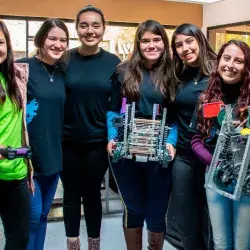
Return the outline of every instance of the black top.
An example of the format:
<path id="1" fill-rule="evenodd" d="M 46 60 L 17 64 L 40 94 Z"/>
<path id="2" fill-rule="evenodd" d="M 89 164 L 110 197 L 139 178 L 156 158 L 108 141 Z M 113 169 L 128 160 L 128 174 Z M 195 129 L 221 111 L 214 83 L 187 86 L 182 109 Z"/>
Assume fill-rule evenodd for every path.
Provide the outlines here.
<path id="1" fill-rule="evenodd" d="M 237 120 L 237 115 L 235 111 L 235 106 L 236 108 L 237 101 L 240 95 L 240 90 L 242 83 L 243 82 L 241 82 L 234 84 L 230 84 L 222 83 L 221 87 L 222 93 L 222 100 L 224 104 L 231 104 L 233 109 L 233 113 L 232 115 L 234 120 Z M 216 116 L 216 118 L 214 118 L 213 126 L 210 131 L 210 136 L 204 140 L 206 147 L 212 155 L 216 146 L 217 141 L 218 137 L 218 133 L 221 128 Z M 193 128 L 197 128 L 197 120 L 195 115 L 192 121 L 192 126 Z"/>
<path id="2" fill-rule="evenodd" d="M 145 69 L 143 71 L 143 78 L 139 88 L 140 97 L 139 99 L 136 103 L 135 116 L 148 119 L 152 119 L 153 109 L 153 105 L 156 104 L 160 104 L 160 109 L 164 104 L 164 97 L 160 90 L 155 87 L 152 82 L 150 75 L 150 71 Z M 112 95 L 111 97 L 109 110 L 111 111 L 118 112 L 120 111 L 122 102 L 121 90 L 122 86 L 122 77 L 116 73 L 116 77 L 112 78 L 114 79 L 112 86 Z M 131 102 L 128 97 L 127 99 L 127 103 Z"/>
<path id="3" fill-rule="evenodd" d="M 70 59 L 67 67 L 65 71 L 66 75 L 67 96 L 65 110 L 65 115 L 64 138 L 66 140 L 73 141 L 79 143 L 98 142 L 105 141 L 107 137 L 106 120 L 106 113 L 108 109 L 108 102 L 111 92 L 111 83 L 114 72 L 117 65 L 120 61 L 118 57 L 102 49 L 97 54 L 89 56 L 82 56 L 77 49 L 72 49 L 70 52 Z"/>
<path id="4" fill-rule="evenodd" d="M 221 87 L 222 93 L 222 100 L 224 103 L 225 104 L 230 104 L 235 105 L 237 103 L 237 99 L 238 99 L 240 95 L 240 91 L 242 84 L 242 82 L 241 82 L 234 84 L 230 84 L 222 83 Z"/>
<path id="5" fill-rule="evenodd" d="M 62 154 L 61 145 L 63 129 L 64 113 L 64 105 L 66 96 L 65 91 L 65 81 L 64 74 L 57 66 L 45 64 L 35 57 L 30 58 L 24 58 L 17 61 L 29 64 L 29 76 L 27 88 L 27 115 L 26 117 L 27 121 L 29 138 L 32 149 L 33 156 L 32 157 L 32 161 L 34 168 L 34 175 L 51 175 L 60 172 L 62 169 Z M 53 82 L 49 82 L 51 77 L 53 78 Z"/>
<path id="6" fill-rule="evenodd" d="M 194 134 L 196 134 L 196 129 L 191 126 L 191 122 L 196 109 L 196 105 L 198 100 L 199 95 L 206 89 L 208 81 L 208 77 L 203 75 L 199 79 L 195 85 L 197 77 L 199 70 L 198 68 L 188 68 L 185 73 L 184 77 L 185 81 L 181 83 L 177 90 L 176 98 L 170 110 L 171 111 L 171 115 L 178 126 L 178 139 L 176 148 L 179 152 L 183 151 L 192 151 L 191 146 L 191 140 Z"/>

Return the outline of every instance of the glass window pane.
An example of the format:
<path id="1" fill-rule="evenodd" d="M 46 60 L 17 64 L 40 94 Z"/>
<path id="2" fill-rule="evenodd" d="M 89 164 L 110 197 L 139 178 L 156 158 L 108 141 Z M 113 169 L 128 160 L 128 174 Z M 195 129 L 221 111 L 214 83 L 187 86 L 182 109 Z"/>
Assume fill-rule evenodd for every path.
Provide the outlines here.
<path id="1" fill-rule="evenodd" d="M 28 44 L 28 56 L 30 57 L 35 55 L 36 53 L 36 48 L 34 44 L 34 39 L 29 39 Z"/>
<path id="2" fill-rule="evenodd" d="M 27 35 L 34 37 L 41 26 L 43 22 L 44 21 L 28 21 L 28 27 L 29 25 L 28 31 L 29 29 L 29 34 Z"/>
<path id="3" fill-rule="evenodd" d="M 11 39 L 13 49 L 14 53 L 14 58 L 17 59 L 21 58 L 26 56 L 26 21 L 24 20 L 13 20 L 5 19 L 4 21 L 9 31 Z"/>
<path id="4" fill-rule="evenodd" d="M 78 37 L 75 27 L 75 23 L 71 22 L 73 23 L 66 22 L 66 25 L 69 31 L 69 36 L 70 38 L 74 38 L 78 39 Z"/>

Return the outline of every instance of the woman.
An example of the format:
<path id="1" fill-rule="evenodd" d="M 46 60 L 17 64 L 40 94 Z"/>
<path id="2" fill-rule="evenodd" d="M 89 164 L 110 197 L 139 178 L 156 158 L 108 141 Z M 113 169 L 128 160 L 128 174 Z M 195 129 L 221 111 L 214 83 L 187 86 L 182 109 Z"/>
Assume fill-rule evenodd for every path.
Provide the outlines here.
<path id="1" fill-rule="evenodd" d="M 37 53 L 34 57 L 21 59 L 19 62 L 26 62 L 29 66 L 29 76 L 27 90 L 27 117 L 28 131 L 33 154 L 32 161 L 34 168 L 34 174 L 35 192 L 31 199 L 31 212 L 29 229 L 30 231 L 30 238 L 27 250 L 40 250 L 44 249 L 44 245 L 47 223 L 47 218 L 56 190 L 60 173 L 62 169 L 62 151 L 61 147 L 62 139 L 64 117 L 65 87 L 65 83 L 63 71 L 57 66 L 69 44 L 69 34 L 66 26 L 60 19 L 47 19 L 42 25 L 34 38 L 34 42 L 37 49 Z"/>
<path id="2" fill-rule="evenodd" d="M 172 106 L 171 112 L 174 120 L 178 127 L 178 140 L 176 148 L 177 152 L 175 160 L 173 164 L 172 178 L 173 186 L 167 218 L 168 222 L 167 237 L 172 244 L 174 239 L 169 235 L 176 232 L 181 244 L 177 247 L 182 247 L 186 250 L 200 250 L 205 248 L 202 238 L 202 221 L 205 203 L 205 192 L 203 187 L 204 183 L 205 166 L 201 166 L 200 162 L 196 158 L 191 148 L 191 139 L 196 130 L 190 128 L 191 122 L 199 94 L 207 87 L 207 81 L 216 56 L 210 47 L 201 30 L 193 24 L 182 24 L 176 28 L 172 38 L 173 61 L 175 69 L 175 75 L 178 81 L 179 81 L 175 100 Z"/>
<path id="3" fill-rule="evenodd" d="M 246 116 L 243 111 L 250 103 L 250 50 L 247 44 L 241 41 L 231 40 L 222 46 L 218 54 L 216 70 L 210 76 L 208 89 L 201 95 L 198 111 L 198 126 L 199 135 L 195 135 L 192 141 L 194 151 L 205 164 L 210 165 L 215 147 L 218 137 L 213 131 L 219 129 L 218 125 L 213 118 L 204 118 L 202 114 L 202 107 L 204 103 L 222 102 L 225 104 L 231 104 L 233 108 L 233 118 L 236 122 L 245 120 Z M 214 248 L 216 250 L 231 250 L 235 249 L 246 250 L 250 249 L 250 197 L 243 192 L 240 201 L 234 201 L 215 192 L 207 189 L 206 191 L 209 210 L 212 225 Z"/>
<path id="4" fill-rule="evenodd" d="M 78 12 L 76 19 L 76 29 L 81 43 L 80 47 L 70 50 L 70 58 L 66 71 L 66 83 L 68 90 L 66 103 L 64 133 L 63 156 L 63 169 L 62 176 L 64 191 L 64 204 L 63 209 L 68 249 L 80 249 L 79 231 L 81 215 L 81 200 L 83 201 L 86 224 L 87 228 L 89 249 L 100 249 L 100 233 L 102 213 L 102 208 L 100 190 L 102 181 L 105 173 L 108 167 L 108 159 L 106 149 L 106 124 L 105 120 L 111 88 L 111 80 L 116 66 L 120 61 L 118 57 L 102 49 L 98 46 L 103 37 L 105 29 L 105 20 L 102 11 L 92 6 L 87 6 Z"/>
<path id="5" fill-rule="evenodd" d="M 114 92 L 111 97 L 110 104 L 110 112 L 108 113 L 109 135 L 109 142 L 107 148 L 111 156 L 114 145 L 118 135 L 114 132 L 114 128 L 111 121 L 115 116 L 119 115 L 119 111 L 122 103 L 122 98 L 127 98 L 127 103 L 136 102 L 136 117 L 148 119 L 152 119 L 153 109 L 153 104 L 159 104 L 163 107 L 167 107 L 169 103 L 173 100 L 175 91 L 172 70 L 171 58 L 169 51 L 169 42 L 164 29 L 157 21 L 151 20 L 147 20 L 139 25 L 136 32 L 134 43 L 134 49 L 130 59 L 119 65 L 117 71 L 118 75 L 113 83 Z M 167 210 L 170 187 L 170 168 L 164 168 L 156 162 L 152 162 L 142 163 L 127 159 L 123 159 L 112 165 L 112 169 L 118 185 L 124 204 L 124 219 L 123 223 L 124 233 L 128 250 L 142 250 L 142 231 L 144 220 L 146 220 L 148 232 L 148 249 L 155 250 L 162 250 L 164 242 L 164 234 L 166 229 L 165 220 L 165 215 Z M 171 134 L 168 138 L 169 148 L 171 156 L 174 157 L 174 148 L 177 138 L 177 132 L 175 127 L 172 127 Z"/>
<path id="6" fill-rule="evenodd" d="M 28 145 L 28 140 L 25 120 L 26 106 L 26 88 L 28 73 L 27 65 L 23 64 L 17 64 L 14 71 L 13 54 L 9 33 L 3 21 L 0 21 L 0 141 L 1 149 L 9 146 L 16 148 Z M 31 184 L 32 169 L 28 167 L 28 163 L 24 159 L 18 158 L 13 160 L 9 160 L 0 155 L 0 195 L 1 199 L 0 214 L 4 229 L 6 240 L 5 250 L 25 250 L 28 242 L 29 233 L 28 229 L 30 210 L 30 195 L 27 183 L 27 178 L 29 174 L 29 183 Z"/>

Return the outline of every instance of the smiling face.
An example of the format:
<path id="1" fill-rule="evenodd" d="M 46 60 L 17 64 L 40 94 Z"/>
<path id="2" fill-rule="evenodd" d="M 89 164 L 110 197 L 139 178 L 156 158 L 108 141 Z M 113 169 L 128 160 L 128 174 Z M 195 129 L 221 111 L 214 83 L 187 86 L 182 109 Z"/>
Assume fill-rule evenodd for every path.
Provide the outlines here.
<path id="1" fill-rule="evenodd" d="M 68 46 L 67 42 L 67 38 L 66 34 L 63 30 L 58 27 L 53 27 L 49 32 L 46 39 L 45 39 L 43 48 L 41 50 L 43 58 L 44 56 L 48 62 L 50 62 L 54 63 L 61 58 L 61 57 L 66 50 Z"/>
<path id="2" fill-rule="evenodd" d="M 90 47 L 97 47 L 99 43 L 102 39 L 104 34 L 105 28 L 102 19 L 101 15 L 95 12 L 89 11 L 81 14 L 79 18 L 79 24 L 78 22 L 77 32 L 80 40 L 83 46 Z"/>
<path id="3" fill-rule="evenodd" d="M 0 30 L 0 64 L 1 64 L 6 60 L 7 56 L 7 44 L 6 39 L 2 30 Z"/>
<path id="4" fill-rule="evenodd" d="M 140 51 L 142 56 L 145 60 L 147 65 L 151 66 L 157 62 L 163 53 L 165 48 L 162 38 L 160 35 L 157 35 L 151 32 L 148 31 L 144 33 L 140 40 Z"/>
<path id="5" fill-rule="evenodd" d="M 196 67 L 198 66 L 199 52 L 199 46 L 197 41 L 195 37 L 193 36 L 188 36 L 180 34 L 178 34 L 175 39 L 175 45 L 176 51 L 180 59 L 186 63 L 188 65 L 192 67 Z"/>
<path id="6" fill-rule="evenodd" d="M 243 73 L 245 68 L 245 57 L 243 52 L 239 47 L 234 44 L 230 44 L 230 45 L 226 47 L 220 59 L 217 71 L 225 83 L 229 84 L 233 84 L 237 83 L 241 81 L 243 77 Z"/>

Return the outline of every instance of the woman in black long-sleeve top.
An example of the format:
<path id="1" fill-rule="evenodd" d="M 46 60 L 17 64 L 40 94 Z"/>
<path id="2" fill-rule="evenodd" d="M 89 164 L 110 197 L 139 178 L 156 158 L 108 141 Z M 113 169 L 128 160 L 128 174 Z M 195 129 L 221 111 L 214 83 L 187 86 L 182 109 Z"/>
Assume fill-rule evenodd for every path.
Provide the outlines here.
<path id="1" fill-rule="evenodd" d="M 108 146 L 109 153 L 112 155 L 112 147 L 116 144 L 116 140 L 119 136 L 112 122 L 113 118 L 119 115 L 123 98 L 127 98 L 128 103 L 135 102 L 135 118 L 152 119 L 153 111 L 153 105 L 158 104 L 162 107 L 168 107 L 170 102 L 174 99 L 174 85 L 168 38 L 164 29 L 157 21 L 151 20 L 147 20 L 139 25 L 135 36 L 134 49 L 130 59 L 118 66 L 118 77 L 114 79 L 113 86 L 115 94 L 111 96 L 110 104 L 110 108 L 107 116 L 109 141 Z M 124 204 L 124 210 L 123 229 L 128 250 L 142 250 L 142 230 L 145 220 L 147 225 L 148 233 L 148 249 L 153 250 L 162 250 L 164 242 L 164 235 L 166 227 L 165 220 L 165 216 L 168 204 L 170 188 L 171 169 L 160 166 L 159 162 L 140 162 L 129 159 L 122 159 L 111 166 L 118 185 Z M 177 138 L 177 133 L 176 128 L 173 124 L 166 140 L 166 146 L 169 150 L 172 157 L 174 157 L 174 148 Z M 137 150 L 144 149 L 140 145 Z"/>
<path id="2" fill-rule="evenodd" d="M 79 236 L 81 213 L 81 200 L 83 201 L 88 237 L 88 245 L 90 250 L 100 250 L 100 233 L 102 213 L 101 196 L 100 191 L 103 178 L 105 173 L 108 168 L 108 158 L 106 148 L 107 141 L 106 136 L 106 114 L 108 106 L 108 101 L 111 91 L 111 79 L 117 65 L 120 61 L 118 57 L 104 50 L 98 46 L 103 37 L 105 29 L 105 22 L 103 14 L 101 10 L 92 6 L 86 6 L 77 14 L 76 23 L 76 29 L 81 43 L 80 47 L 69 50 L 69 61 L 65 71 L 66 75 L 66 79 L 67 93 L 65 111 L 64 141 L 63 146 L 63 168 L 62 177 L 64 189 L 64 202 L 63 206 L 64 218 L 68 247 L 68 249 L 80 250 L 80 245 Z"/>
<path id="3" fill-rule="evenodd" d="M 181 24 L 175 31 L 173 35 L 172 42 L 173 59 L 176 77 L 179 81 L 176 97 L 171 112 L 178 127 L 178 133 L 179 135 L 176 148 L 177 152 L 173 167 L 172 178 L 173 186 L 168 214 L 168 226 L 167 233 L 171 230 L 176 231 L 181 242 L 181 246 L 186 250 L 199 250 L 204 249 L 204 244 L 202 238 L 202 219 L 205 201 L 204 181 L 205 167 L 200 164 L 192 151 L 191 144 L 191 139 L 196 131 L 190 128 L 191 121 L 194 113 L 199 94 L 207 87 L 208 76 L 212 68 L 216 56 L 209 45 L 201 30 L 193 24 Z"/>

